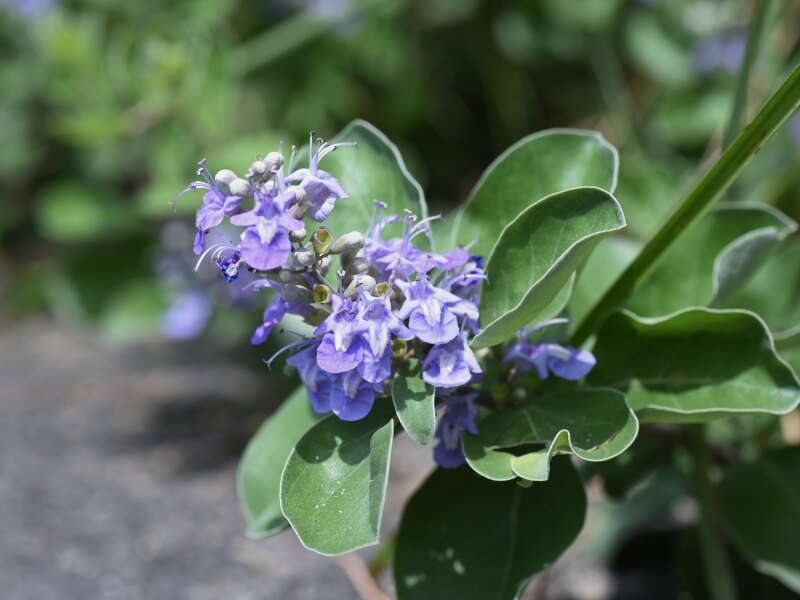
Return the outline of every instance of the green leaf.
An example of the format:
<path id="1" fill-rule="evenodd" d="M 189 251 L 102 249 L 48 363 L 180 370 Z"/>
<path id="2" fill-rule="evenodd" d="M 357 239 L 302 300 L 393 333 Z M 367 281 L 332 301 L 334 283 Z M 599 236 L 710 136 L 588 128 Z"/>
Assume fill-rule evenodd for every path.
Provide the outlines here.
<path id="1" fill-rule="evenodd" d="M 756 462 L 736 465 L 727 471 L 719 489 L 720 508 L 726 528 L 737 545 L 746 556 L 750 557 L 758 571 L 776 578 L 784 585 L 800 594 L 800 554 L 797 549 L 800 536 L 800 447 L 791 447 L 768 453 Z"/>
<path id="2" fill-rule="evenodd" d="M 436 470 L 410 500 L 405 510 L 397 539 L 394 571 L 399 600 L 438 600 L 446 598 L 511 599 L 517 597 L 533 575 L 550 567 L 577 536 L 582 527 L 586 509 L 586 500 L 582 483 L 568 460 L 561 459 L 554 462 L 550 480 L 524 488 L 511 482 L 497 483 L 481 478 L 468 469 Z"/>
<path id="3" fill-rule="evenodd" d="M 762 204 L 737 202 L 718 205 L 689 232 L 681 243 L 674 246 L 645 281 L 639 287 L 626 306 L 640 316 L 658 316 L 670 313 L 689 305 L 707 305 L 721 302 L 732 295 L 762 264 L 776 244 L 797 228 L 796 224 L 774 208 Z"/>
<path id="4" fill-rule="evenodd" d="M 573 323 L 581 322 L 604 292 L 611 286 L 616 279 L 633 260 L 642 248 L 641 243 L 619 235 L 615 235 L 608 238 L 598 245 L 578 271 L 574 288 L 568 303 L 568 315 Z"/>
<path id="5" fill-rule="evenodd" d="M 625 227 L 625 221 L 620 206 L 610 194 L 598 188 L 576 188 L 551 195 L 525 210 L 503 230 L 486 264 L 487 282 L 482 286 L 481 305 L 481 318 L 483 330 L 471 343 L 478 349 L 500 343 L 510 338 L 518 330 L 534 321 L 558 294 L 578 267 L 602 238 Z"/>
<path id="6" fill-rule="evenodd" d="M 529 401 L 517 409 L 499 411 L 481 420 L 478 435 L 462 434 L 463 445 L 468 464 L 478 473 L 489 479 L 501 481 L 519 477 L 533 481 L 548 480 L 551 458 L 556 454 L 572 453 L 587 461 L 604 461 L 619 455 L 633 443 L 638 431 L 638 421 L 626 403 L 624 395 L 614 389 L 584 389 L 556 392 Z M 544 447 L 525 453 L 506 451 L 512 448 L 532 444 Z"/>
<path id="7" fill-rule="evenodd" d="M 389 401 L 378 400 L 369 415 L 360 421 L 348 422 L 331 415 L 314 425 L 299 441 L 290 455 L 282 475 L 280 489 L 281 510 L 306 548 L 325 555 L 342 554 L 377 542 L 378 538 L 386 489 L 393 436 L 393 411 Z"/>
<path id="8" fill-rule="evenodd" d="M 599 133 L 580 130 L 551 129 L 528 136 L 511 146 L 488 167 L 470 195 L 457 219 L 454 243 L 465 244 L 477 238 L 478 242 L 470 250 L 475 254 L 487 256 L 504 227 L 530 206 L 545 197 L 569 188 L 584 186 L 595 186 L 613 193 L 616 183 L 618 164 L 617 151 Z"/>
<path id="9" fill-rule="evenodd" d="M 357 142 L 357 148 L 342 147 L 326 156 L 321 163 L 321 168 L 336 177 L 350 198 L 337 200 L 337 207 L 323 224 L 337 237 L 349 231 L 364 231 L 368 228 L 373 211 L 373 200 L 381 200 L 388 204 L 387 214 L 402 214 L 406 208 L 421 218 L 427 217 L 427 208 L 421 187 L 408 170 L 397 148 L 382 132 L 366 121 L 354 120 L 343 129 L 332 141 L 339 142 Z M 387 235 L 392 236 L 391 230 L 398 225 L 392 225 L 387 230 Z"/>
<path id="10" fill-rule="evenodd" d="M 725 307 L 748 309 L 758 313 L 767 323 L 773 332 L 788 332 L 800 325 L 800 271 L 800 244 L 795 243 L 778 249 L 770 256 L 759 271 L 743 286 L 724 303 Z"/>
<path id="11" fill-rule="evenodd" d="M 436 423 L 434 400 L 435 388 L 422 380 L 421 363 L 416 360 L 407 362 L 401 362 L 398 367 L 397 374 L 392 383 L 391 393 L 398 419 L 405 430 L 413 440 L 420 444 L 427 444 L 433 439 Z"/>
<path id="12" fill-rule="evenodd" d="M 692 308 L 661 318 L 644 319 L 625 311 L 612 314 L 601 327 L 594 350 L 598 363 L 587 379 L 591 385 L 609 386 L 625 391 L 630 405 L 642 420 L 672 422 L 698 422 L 745 413 L 783 414 L 795 408 L 800 400 L 800 385 L 794 372 L 776 353 L 772 339 L 763 321 L 754 314 L 744 311 Z"/>
<path id="13" fill-rule="evenodd" d="M 291 451 L 301 436 L 313 426 L 320 418 L 313 411 L 304 387 L 297 389 L 261 427 L 248 444 L 240 462 L 237 474 L 238 494 L 247 523 L 249 535 L 253 537 L 265 537 L 284 530 L 288 525 L 281 512 L 279 494 L 281 474 Z"/>

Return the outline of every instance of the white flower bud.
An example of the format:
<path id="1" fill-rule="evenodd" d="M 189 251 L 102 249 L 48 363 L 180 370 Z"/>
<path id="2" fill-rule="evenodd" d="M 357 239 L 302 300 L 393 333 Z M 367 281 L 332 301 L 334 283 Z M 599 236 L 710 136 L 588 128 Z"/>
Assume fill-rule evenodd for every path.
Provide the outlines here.
<path id="1" fill-rule="evenodd" d="M 261 179 L 267 172 L 268 168 L 267 164 L 261 160 L 257 160 L 250 164 L 248 173 L 248 177 L 253 177 L 257 179 Z"/>
<path id="2" fill-rule="evenodd" d="M 287 284 L 282 288 L 281 293 L 284 300 L 288 302 L 303 302 L 308 303 L 313 302 L 313 293 L 306 287 L 295 284 Z"/>
<path id="3" fill-rule="evenodd" d="M 312 265 L 316 263 L 316 258 L 315 253 L 311 250 L 306 248 L 302 248 L 297 250 L 292 254 L 292 258 L 295 265 L 303 267 L 307 267 Z"/>
<path id="4" fill-rule="evenodd" d="M 290 232 L 289 236 L 291 241 L 297 243 L 303 241 L 307 236 L 307 232 L 304 227 Z"/>
<path id="5" fill-rule="evenodd" d="M 217 172 L 215 176 L 215 180 L 217 184 L 224 185 L 230 185 L 233 181 L 237 179 L 237 175 L 231 170 L 227 169 L 224 169 Z"/>
<path id="6" fill-rule="evenodd" d="M 363 274 L 355 276 L 348 286 L 344 293 L 345 298 L 356 299 L 361 291 L 370 293 L 375 289 L 376 283 L 375 279 L 368 275 Z"/>
<path id="7" fill-rule="evenodd" d="M 329 251 L 332 254 L 336 254 L 347 253 L 359 250 L 363 247 L 365 242 L 364 235 L 361 233 L 356 231 L 352 231 L 340 237 L 330 246 Z"/>
<path id="8" fill-rule="evenodd" d="M 283 155 L 278 152 L 271 152 L 262 160 L 265 164 L 267 170 L 273 173 L 277 172 L 281 167 L 284 163 L 285 160 Z"/>
<path id="9" fill-rule="evenodd" d="M 323 276 L 325 276 L 329 270 L 331 265 L 332 260 L 330 256 L 325 256 L 319 260 L 318 265 L 320 271 Z"/>
<path id="10" fill-rule="evenodd" d="M 369 269 L 369 265 L 366 259 L 362 257 L 356 257 L 347 265 L 346 270 L 346 275 L 354 276 L 362 273 L 366 273 Z"/>
<path id="11" fill-rule="evenodd" d="M 251 187 L 249 183 L 245 180 L 240 178 L 236 178 L 229 183 L 230 193 L 234 196 L 239 196 L 243 197 L 248 196 L 251 192 Z"/>

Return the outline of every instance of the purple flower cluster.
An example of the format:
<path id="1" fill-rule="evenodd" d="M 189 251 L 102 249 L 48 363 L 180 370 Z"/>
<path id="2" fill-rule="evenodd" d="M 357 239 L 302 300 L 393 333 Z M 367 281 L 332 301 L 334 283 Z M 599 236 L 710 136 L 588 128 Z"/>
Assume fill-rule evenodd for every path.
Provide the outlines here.
<path id="1" fill-rule="evenodd" d="M 383 203 L 376 203 L 375 217 L 365 236 L 352 231 L 330 245 L 327 251 L 336 251 L 340 245 L 347 249 L 339 254 L 342 265 L 337 291 L 323 283 L 307 288 L 318 301 L 314 306 L 327 315 L 315 329 L 313 337 L 293 344 L 302 347 L 286 362 L 297 368 L 317 412 L 332 412 L 344 420 L 359 420 L 368 414 L 376 396 L 384 393 L 394 374 L 397 362 L 416 356 L 422 360 L 424 380 L 439 389 L 457 388 L 473 381 L 482 371 L 466 340 L 478 318 L 477 306 L 466 294 L 472 294 L 482 278 L 468 252 L 460 250 L 442 254 L 424 251 L 413 242 L 414 238 L 429 233 L 426 219 L 417 223 L 414 215 L 384 217 L 379 214 L 384 208 Z M 399 238 L 382 239 L 385 225 L 402 220 L 403 230 Z M 459 294 L 452 293 L 457 282 Z"/>
<path id="2" fill-rule="evenodd" d="M 531 340 L 539 331 L 550 325 L 566 323 L 567 319 L 554 319 L 520 330 L 517 334 L 517 340 L 510 346 L 505 355 L 504 362 L 512 364 L 518 373 L 535 372 L 541 380 L 547 379 L 550 373 L 560 378 L 571 381 L 576 381 L 587 375 L 597 362 L 594 355 L 589 351 L 561 345 L 553 341 L 539 340 L 535 342 Z"/>
<path id="3" fill-rule="evenodd" d="M 237 278 L 239 270 L 243 267 L 256 271 L 268 271 L 282 267 L 290 257 L 293 242 L 306 236 L 302 219 L 307 216 L 316 221 L 323 221 L 333 210 L 336 200 L 348 197 L 334 177 L 319 168 L 319 163 L 324 156 L 345 144 L 327 144 L 319 140 L 315 152 L 312 139 L 309 150 L 310 154 L 309 167 L 293 170 L 294 148 L 288 167 L 288 174 L 284 173 L 284 156 L 279 152 L 272 152 L 253 162 L 244 179 L 228 168 L 218 171 L 212 178 L 203 160 L 198 165 L 198 175 L 204 179 L 193 182 L 173 200 L 173 204 L 185 193 L 197 190 L 206 190 L 196 216 L 196 234 L 193 251 L 202 258 L 210 253 L 220 269 L 221 274 L 229 283 Z M 207 241 L 213 230 L 227 219 L 231 225 L 242 228 L 239 240 L 233 241 L 219 233 L 214 243 L 207 245 Z M 247 210 L 243 205 L 252 201 L 252 207 Z"/>
<path id="4" fill-rule="evenodd" d="M 386 205 L 376 201 L 371 223 L 365 232 L 352 231 L 336 239 L 328 229 L 320 227 L 309 237 L 303 219 L 322 222 L 333 212 L 337 200 L 349 197 L 336 178 L 319 168 L 320 159 L 340 145 L 319 142 L 307 168 L 293 170 L 294 151 L 284 174 L 284 157 L 277 151 L 255 161 L 243 179 L 230 170 L 221 170 L 212 178 L 202 161 L 198 173 L 201 177 L 180 194 L 199 189 L 205 191 L 196 219 L 195 253 L 201 256 L 198 265 L 210 254 L 225 282 L 232 283 L 245 268 L 255 279 L 246 286 L 251 289 L 270 288 L 278 295 L 265 309 L 263 319 L 250 340 L 255 344 L 262 343 L 287 314 L 298 315 L 314 328 L 312 336 L 302 336 L 278 352 L 268 363 L 283 352 L 291 351 L 286 363 L 298 370 L 314 409 L 320 413 L 331 412 L 343 420 L 359 420 L 369 413 L 377 396 L 385 394 L 400 361 L 421 360 L 423 380 L 436 388 L 447 408 L 438 432 L 437 461 L 453 464 L 454 427 L 461 427 L 455 407 L 458 389 L 480 379 L 482 370 L 467 340 L 478 329 L 478 296 L 483 273 L 481 259 L 460 248 L 441 254 L 428 250 L 431 218 L 419 220 L 412 213 L 384 216 Z M 231 242 L 218 225 L 241 227 L 239 238 Z M 332 283 L 329 277 L 333 259 L 337 258 L 340 266 Z M 477 432 L 472 419 L 462 427 Z M 394 228 L 398 235 L 387 236 L 388 228 Z"/>
<path id="5" fill-rule="evenodd" d="M 285 175 L 283 155 L 274 151 L 252 163 L 244 179 L 229 170 L 218 171 L 212 179 L 202 161 L 198 173 L 202 178 L 182 192 L 204 189 L 203 202 L 197 212 L 194 250 L 200 257 L 198 267 L 209 254 L 226 283 L 236 281 L 245 270 L 248 289 L 268 288 L 277 293 L 251 338 L 253 344 L 263 343 L 287 314 L 297 315 L 314 329 L 288 345 L 267 361 L 289 351 L 286 363 L 297 370 L 314 409 L 350 422 L 368 416 L 377 396 L 385 395 L 401 361 L 420 360 L 423 380 L 434 388 L 443 410 L 436 433 L 435 461 L 443 467 L 454 467 L 464 463 L 461 432 L 477 434 L 475 401 L 479 393 L 468 387 L 483 380 L 482 368 L 467 341 L 478 330 L 480 285 L 485 278 L 482 259 L 462 247 L 440 254 L 431 249 L 429 222 L 438 217 L 419 219 L 408 210 L 402 215 L 383 215 L 387 205 L 376 201 L 372 219 L 366 231 L 351 231 L 335 239 L 330 230 L 320 226 L 309 237 L 304 220 L 323 222 L 347 194 L 335 177 L 319 168 L 320 159 L 343 144 L 327 144 L 319 141 L 315 151 L 311 145 L 309 167 L 293 170 L 294 148 Z M 586 375 L 595 362 L 591 353 L 532 337 L 543 327 L 562 320 L 556 320 L 522 330 L 508 350 L 504 361 L 514 365 L 514 374 L 535 371 L 542 380 L 552 375 L 574 381 Z M 204 307 L 188 296 L 180 310 L 200 314 Z M 238 233 L 238 239 L 230 241 L 221 225 Z M 335 258 L 340 265 L 335 278 L 331 268 Z"/>

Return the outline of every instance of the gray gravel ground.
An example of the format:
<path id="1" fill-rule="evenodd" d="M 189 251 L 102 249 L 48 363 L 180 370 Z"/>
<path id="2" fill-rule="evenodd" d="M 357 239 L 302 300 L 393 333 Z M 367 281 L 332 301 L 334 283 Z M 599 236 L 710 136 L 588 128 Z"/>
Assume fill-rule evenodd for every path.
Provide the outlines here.
<path id="1" fill-rule="evenodd" d="M 267 374 L 247 370 L 188 346 L 153 344 L 124 349 L 105 346 L 88 335 L 43 322 L 17 324 L 0 330 L 0 597 L 5 600 L 170 599 L 282 599 L 351 599 L 357 595 L 336 561 L 305 551 L 290 531 L 263 541 L 247 540 L 235 493 L 235 462 L 247 438 L 280 400 L 269 392 L 275 381 Z M 428 469 L 428 451 L 400 441 L 397 448 L 404 461 L 395 461 L 386 525 L 393 528 L 404 497 Z"/>
<path id="2" fill-rule="evenodd" d="M 247 440 L 280 402 L 277 374 L 244 368 L 207 345 L 143 344 L 126 348 L 109 346 L 86 334 L 40 320 L 0 327 L 0 600 L 341 600 L 359 597 L 335 559 L 318 556 L 304 549 L 290 531 L 260 542 L 246 538 L 235 491 L 235 466 Z M 599 600 L 608 596 L 608 574 L 573 548 L 548 576 L 548 594 L 541 593 L 542 577 L 535 579 L 524 598 Z M 418 446 L 402 435 L 395 439 L 391 475 L 383 524 L 384 534 L 396 529 L 404 501 L 432 468 L 430 449 Z M 385 572 L 380 582 L 391 591 L 391 575 Z"/>

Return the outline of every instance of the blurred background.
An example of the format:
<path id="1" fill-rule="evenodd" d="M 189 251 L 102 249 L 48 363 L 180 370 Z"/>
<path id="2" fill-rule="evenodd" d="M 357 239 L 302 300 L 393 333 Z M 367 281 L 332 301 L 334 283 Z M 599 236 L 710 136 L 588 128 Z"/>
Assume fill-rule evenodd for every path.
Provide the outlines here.
<path id="1" fill-rule="evenodd" d="M 292 387 L 292 380 L 267 370 L 261 361 L 272 348 L 247 344 L 264 304 L 221 281 L 213 266 L 194 274 L 193 215 L 200 198 L 184 197 L 174 212 L 169 201 L 193 178 L 197 160 L 207 157 L 210 168 L 244 170 L 258 153 L 306 141 L 309 129 L 330 138 L 354 117 L 369 120 L 393 139 L 426 192 L 432 211 L 448 211 L 461 202 L 491 160 L 521 136 L 550 127 L 596 128 L 621 150 L 619 193 L 633 236 L 645 236 L 692 181 L 700 164 L 717 154 L 730 113 L 754 2 L 739 0 L 226 0 L 82 0 L 0 0 L 0 542 L 0 587 L 3 598 L 349 598 L 355 595 L 351 582 L 335 562 L 305 553 L 290 534 L 262 542 L 246 541 L 235 498 L 233 469 L 246 441 Z M 800 220 L 800 115 L 795 114 L 741 176 L 730 196 L 769 203 Z M 750 116 L 800 59 L 800 3 L 773 1 L 767 14 L 764 40 L 750 84 Z M 551 587 L 550 598 L 623 598 L 611 574 L 579 555 L 563 569 L 581 565 L 594 585 Z M 393 467 L 398 488 L 408 491 L 422 478 L 430 458 L 408 446 Z"/>

